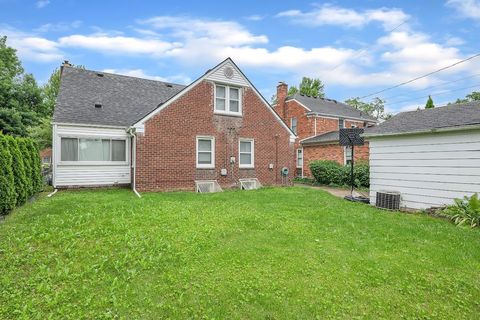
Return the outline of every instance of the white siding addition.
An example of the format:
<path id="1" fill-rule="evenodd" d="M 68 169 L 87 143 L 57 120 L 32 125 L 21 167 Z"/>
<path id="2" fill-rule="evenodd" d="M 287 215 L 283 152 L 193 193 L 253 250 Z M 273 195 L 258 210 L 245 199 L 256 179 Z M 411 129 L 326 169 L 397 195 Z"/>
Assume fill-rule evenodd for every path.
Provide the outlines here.
<path id="1" fill-rule="evenodd" d="M 453 203 L 453 199 L 480 192 L 480 130 L 434 133 L 385 137 L 373 137 L 369 139 L 370 145 L 370 194 L 371 204 L 375 203 L 377 191 L 396 191 L 401 193 L 401 206 L 416 209 L 421 209 Z"/>

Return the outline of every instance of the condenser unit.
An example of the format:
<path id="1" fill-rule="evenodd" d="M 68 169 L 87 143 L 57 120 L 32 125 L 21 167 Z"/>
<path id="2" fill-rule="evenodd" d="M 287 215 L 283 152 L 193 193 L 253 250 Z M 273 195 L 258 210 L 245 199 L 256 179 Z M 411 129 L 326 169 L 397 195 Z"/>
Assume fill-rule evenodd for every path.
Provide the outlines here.
<path id="1" fill-rule="evenodd" d="M 376 194 L 376 207 L 385 209 L 394 210 L 399 210 L 400 208 L 400 193 L 398 192 L 386 191 L 378 191 Z"/>

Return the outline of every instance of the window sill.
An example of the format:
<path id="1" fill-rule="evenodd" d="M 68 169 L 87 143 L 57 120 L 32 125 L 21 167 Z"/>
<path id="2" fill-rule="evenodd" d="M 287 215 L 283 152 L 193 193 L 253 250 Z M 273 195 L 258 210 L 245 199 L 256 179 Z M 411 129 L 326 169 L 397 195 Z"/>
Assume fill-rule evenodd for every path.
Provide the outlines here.
<path id="1" fill-rule="evenodd" d="M 216 115 L 227 116 L 240 118 L 244 116 L 240 113 L 234 113 L 226 112 L 214 111 L 214 115 Z"/>
<path id="2" fill-rule="evenodd" d="M 67 162 L 59 162 L 58 161 L 57 166 L 129 166 L 129 162 L 121 161 L 116 162 L 112 161 L 107 162 L 103 161 L 69 161 Z"/>
<path id="3" fill-rule="evenodd" d="M 201 167 L 197 166 L 196 169 L 202 169 L 211 170 L 216 168 L 214 166 L 204 167 L 203 166 Z"/>
<path id="4" fill-rule="evenodd" d="M 253 166 L 239 166 L 239 169 L 255 169 L 255 167 Z"/>

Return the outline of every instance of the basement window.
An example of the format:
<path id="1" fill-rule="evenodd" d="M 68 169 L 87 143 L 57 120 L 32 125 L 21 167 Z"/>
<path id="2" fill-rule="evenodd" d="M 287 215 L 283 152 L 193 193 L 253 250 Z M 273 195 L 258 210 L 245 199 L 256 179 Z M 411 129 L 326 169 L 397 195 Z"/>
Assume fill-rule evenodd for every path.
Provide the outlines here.
<path id="1" fill-rule="evenodd" d="M 216 84 L 215 87 L 215 96 L 214 109 L 215 113 L 235 115 L 242 115 L 241 104 L 241 95 L 240 88 L 232 87 L 224 85 L 220 85 Z"/>

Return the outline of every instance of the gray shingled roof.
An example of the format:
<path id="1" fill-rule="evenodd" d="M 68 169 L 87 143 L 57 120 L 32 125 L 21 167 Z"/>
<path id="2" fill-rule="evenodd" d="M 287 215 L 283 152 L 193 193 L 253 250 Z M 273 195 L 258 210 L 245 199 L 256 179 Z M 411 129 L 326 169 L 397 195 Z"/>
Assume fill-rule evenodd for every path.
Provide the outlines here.
<path id="1" fill-rule="evenodd" d="M 389 135 L 431 131 L 437 129 L 457 127 L 461 127 L 480 124 L 480 102 L 471 102 L 469 103 L 448 105 L 443 107 L 438 107 L 431 109 L 425 109 L 400 113 L 388 120 L 375 127 L 369 128 L 365 130 L 365 136 Z"/>
<path id="2" fill-rule="evenodd" d="M 326 133 L 315 136 L 301 141 L 301 144 L 304 145 L 317 144 L 333 142 L 339 142 L 339 131 L 332 131 Z"/>
<path id="3" fill-rule="evenodd" d="M 323 115 L 327 115 L 334 116 L 342 118 L 349 118 L 360 119 L 364 121 L 376 122 L 376 119 L 360 111 L 349 105 L 331 99 L 317 98 L 306 96 L 298 93 L 294 95 L 287 98 L 287 101 L 294 99 L 298 101 L 308 108 L 312 111 Z"/>
<path id="4" fill-rule="evenodd" d="M 69 67 L 64 67 L 61 79 L 60 89 L 54 113 L 54 122 L 62 123 L 93 124 L 119 126 L 129 126 L 136 122 L 183 89 L 186 86 L 157 81 L 101 72 Z M 102 108 L 94 108 L 97 103 L 101 104 Z"/>

